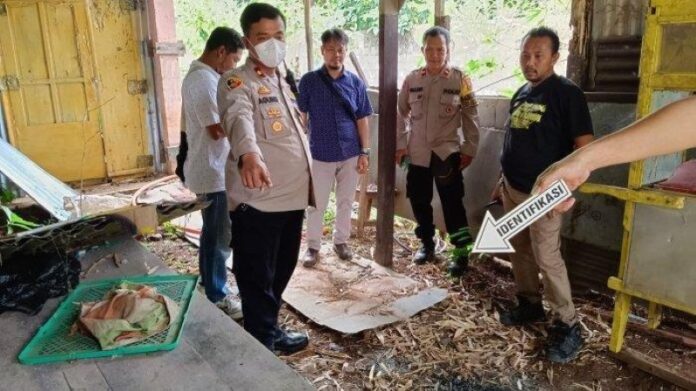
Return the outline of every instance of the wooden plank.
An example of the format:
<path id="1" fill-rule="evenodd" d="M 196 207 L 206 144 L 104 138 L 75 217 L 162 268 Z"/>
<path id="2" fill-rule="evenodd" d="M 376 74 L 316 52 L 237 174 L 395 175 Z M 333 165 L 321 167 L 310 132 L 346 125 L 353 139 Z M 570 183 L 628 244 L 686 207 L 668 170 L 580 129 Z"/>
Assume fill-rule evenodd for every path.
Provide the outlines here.
<path id="1" fill-rule="evenodd" d="M 363 81 L 364 82 L 366 86 L 370 86 L 370 84 L 364 71 L 360 61 L 356 53 L 351 51 L 349 54 L 349 57 L 357 73 Z"/>
<path id="2" fill-rule="evenodd" d="M 450 29 L 450 17 L 446 14 L 445 9 L 445 0 L 434 0 L 434 19 L 435 25 L 440 26 L 448 30 Z"/>
<path id="3" fill-rule="evenodd" d="M 364 228 L 369 219 L 371 208 L 371 202 L 368 200 L 367 189 L 369 178 L 369 174 L 362 174 L 360 178 L 359 201 L 357 225 L 356 226 L 356 233 L 357 237 L 362 238 L 364 233 Z"/>
<path id="4" fill-rule="evenodd" d="M 572 28 L 573 34 L 569 44 L 569 53 L 567 65 L 567 72 L 568 78 L 572 80 L 581 87 L 585 86 L 587 78 L 589 59 L 589 43 L 591 39 L 592 12 L 593 8 L 593 0 L 572 0 L 571 19 L 570 23 Z"/>
<path id="5" fill-rule="evenodd" d="M 627 329 L 652 337 L 661 339 L 682 345 L 689 349 L 696 349 L 696 338 L 684 334 L 684 333 L 677 330 L 669 329 L 655 329 L 649 328 L 647 324 L 643 324 L 637 323 L 629 318 L 627 325 Z M 613 313 L 601 309 L 597 309 L 596 312 L 600 317 L 606 321 L 613 321 Z"/>
<path id="6" fill-rule="evenodd" d="M 395 164 L 393 159 L 396 149 L 396 120 L 398 56 L 398 9 L 394 12 L 388 12 L 385 7 L 393 1 L 381 0 L 380 5 L 379 62 L 379 121 L 378 148 L 378 204 L 376 238 L 376 244 L 374 256 L 376 262 L 381 265 L 391 267 L 393 252 L 393 235 L 395 184 Z"/>
<path id="7" fill-rule="evenodd" d="M 311 23 L 311 9 L 313 1 L 311 0 L 304 0 L 304 10 L 305 32 L 305 37 L 307 49 L 307 70 L 310 71 L 314 69 L 313 60 L 313 37 Z"/>
<path id="8" fill-rule="evenodd" d="M 626 347 L 618 353 L 612 353 L 612 356 L 646 372 L 687 390 L 696 390 L 696 378 L 690 376 L 684 371 L 678 372 L 658 362 L 654 359 L 638 351 Z"/>
<path id="9" fill-rule="evenodd" d="M 109 390 L 111 389 L 97 365 L 93 363 L 81 362 L 77 362 L 70 365 L 66 365 L 63 370 L 63 374 L 71 390 Z"/>
<path id="10" fill-rule="evenodd" d="M 220 377 L 224 372 L 216 371 L 205 359 L 205 352 L 198 352 L 186 338 L 182 338 L 176 349 L 170 352 L 158 352 L 145 355 L 137 355 L 120 357 L 109 360 L 99 360 L 95 361 L 110 388 L 114 390 L 152 389 L 163 390 L 172 390 L 176 389 L 185 390 L 218 390 L 228 388 L 229 384 Z"/>
<path id="11" fill-rule="evenodd" d="M 312 385 L 275 356 L 196 290 L 194 294 L 179 347 L 171 351 L 109 359 L 73 361 L 51 365 L 20 365 L 15 357 L 36 331 L 52 314 L 62 298 L 50 299 L 39 314 L 31 316 L 16 312 L 3 313 L 0 317 L 0 345 L 4 354 L 0 355 L 2 379 L 0 390 L 65 391 L 82 389 L 145 390 L 313 390 Z M 156 255 L 148 251 L 142 244 L 127 236 L 114 238 L 106 245 L 88 251 L 82 260 L 85 269 L 94 261 L 112 253 L 120 253 L 128 262 L 118 267 L 110 260 L 101 263 L 85 279 L 97 279 L 145 274 L 149 270 L 159 274 L 173 273 Z"/>

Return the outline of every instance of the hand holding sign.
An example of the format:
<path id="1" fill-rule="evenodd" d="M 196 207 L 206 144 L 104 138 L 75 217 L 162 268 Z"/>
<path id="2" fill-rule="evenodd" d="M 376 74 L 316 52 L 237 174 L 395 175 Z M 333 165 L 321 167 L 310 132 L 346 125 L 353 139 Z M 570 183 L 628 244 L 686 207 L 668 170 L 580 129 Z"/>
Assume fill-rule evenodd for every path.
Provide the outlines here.
<path id="1" fill-rule="evenodd" d="M 548 188 L 561 178 L 572 192 L 585 182 L 589 177 L 591 170 L 586 161 L 581 158 L 581 154 L 575 153 L 566 158 L 550 166 L 543 172 L 539 175 L 532 191 L 533 195 Z M 571 197 L 566 200 L 555 207 L 554 210 L 558 212 L 566 212 L 573 206 L 575 199 Z"/>
<path id="2" fill-rule="evenodd" d="M 510 253 L 515 251 L 508 240 L 517 234 L 550 211 L 556 206 L 570 197 L 572 193 L 563 180 L 558 180 L 542 193 L 531 197 L 501 218 L 496 222 L 487 210 L 481 229 L 476 239 L 472 252 L 477 253 Z"/>

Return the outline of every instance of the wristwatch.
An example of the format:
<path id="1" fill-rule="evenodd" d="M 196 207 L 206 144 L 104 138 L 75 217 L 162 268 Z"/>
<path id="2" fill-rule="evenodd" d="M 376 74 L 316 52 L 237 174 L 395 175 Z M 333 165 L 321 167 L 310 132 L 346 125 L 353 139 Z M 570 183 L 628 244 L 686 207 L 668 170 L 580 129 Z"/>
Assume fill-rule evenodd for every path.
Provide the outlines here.
<path id="1" fill-rule="evenodd" d="M 363 156 L 368 156 L 369 158 L 370 152 L 370 148 L 362 148 L 360 151 L 360 155 Z"/>

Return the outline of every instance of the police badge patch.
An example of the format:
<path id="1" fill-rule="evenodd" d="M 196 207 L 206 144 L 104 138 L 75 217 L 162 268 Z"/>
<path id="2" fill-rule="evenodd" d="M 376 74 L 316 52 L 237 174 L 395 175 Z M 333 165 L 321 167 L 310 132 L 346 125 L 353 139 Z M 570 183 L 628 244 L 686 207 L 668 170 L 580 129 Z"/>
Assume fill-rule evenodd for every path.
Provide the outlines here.
<path id="1" fill-rule="evenodd" d="M 463 107 L 474 107 L 478 105 L 474 92 L 472 83 L 470 79 L 467 75 L 463 75 L 461 80 L 460 95 Z"/>
<path id="2" fill-rule="evenodd" d="M 242 86 L 243 83 L 241 79 L 236 76 L 231 76 L 231 77 L 227 79 L 226 83 L 229 89 L 232 90 Z"/>

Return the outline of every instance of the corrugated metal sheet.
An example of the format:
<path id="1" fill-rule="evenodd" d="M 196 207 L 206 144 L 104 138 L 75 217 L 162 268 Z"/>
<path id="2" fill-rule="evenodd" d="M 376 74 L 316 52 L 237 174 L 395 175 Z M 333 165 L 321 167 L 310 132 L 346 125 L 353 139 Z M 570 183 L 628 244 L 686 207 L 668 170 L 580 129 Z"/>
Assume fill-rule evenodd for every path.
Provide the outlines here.
<path id="1" fill-rule="evenodd" d="M 16 184 L 59 221 L 65 221 L 70 219 L 73 215 L 65 209 L 66 200 L 70 201 L 76 198 L 77 194 L 74 190 L 48 173 L 4 140 L 0 140 L 0 172 Z"/>
<path id="2" fill-rule="evenodd" d="M 642 35 L 645 13 L 649 4 L 649 0 L 594 0 L 593 13 L 592 34 L 593 40 L 611 37 L 617 37 L 638 36 Z"/>
<path id="3" fill-rule="evenodd" d="M 631 94 L 631 101 L 636 101 L 639 79 L 638 73 L 644 20 L 649 5 L 648 0 L 595 0 L 593 3 L 589 68 L 585 87 L 587 91 L 598 93 L 626 93 Z"/>
<path id="4" fill-rule="evenodd" d="M 590 91 L 617 92 L 637 92 L 639 84 L 639 76 L 638 72 L 640 59 L 642 37 L 624 37 L 602 38 L 594 41 L 592 45 L 593 57 L 591 61 L 590 72 L 586 89 Z"/>
<path id="5" fill-rule="evenodd" d="M 617 275 L 620 258 L 620 252 L 607 250 L 596 246 L 565 238 L 562 238 L 562 253 L 567 265 L 569 278 L 574 291 L 581 292 L 591 289 L 603 292 L 611 292 L 607 286 L 607 281 L 609 277 Z"/>

